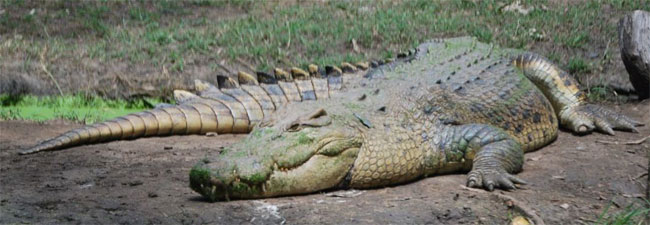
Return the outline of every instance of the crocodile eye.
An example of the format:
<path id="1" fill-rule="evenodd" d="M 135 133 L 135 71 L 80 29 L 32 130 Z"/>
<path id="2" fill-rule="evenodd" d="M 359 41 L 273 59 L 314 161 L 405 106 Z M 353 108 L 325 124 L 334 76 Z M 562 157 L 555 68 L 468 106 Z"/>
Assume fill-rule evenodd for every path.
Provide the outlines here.
<path id="1" fill-rule="evenodd" d="M 320 108 L 313 112 L 309 113 L 304 116 L 302 116 L 297 119 L 289 124 L 285 129 L 286 131 L 291 132 L 295 132 L 300 130 L 305 127 L 322 127 L 331 124 L 331 119 L 327 113 L 324 109 Z"/>

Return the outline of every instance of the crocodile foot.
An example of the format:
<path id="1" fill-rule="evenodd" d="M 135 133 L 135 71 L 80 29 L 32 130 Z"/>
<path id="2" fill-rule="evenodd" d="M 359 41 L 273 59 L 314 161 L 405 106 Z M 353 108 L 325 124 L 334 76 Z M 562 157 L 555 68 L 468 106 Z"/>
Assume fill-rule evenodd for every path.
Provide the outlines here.
<path id="1" fill-rule="evenodd" d="M 642 126 L 643 124 L 624 115 L 602 106 L 591 104 L 586 104 L 569 108 L 560 112 L 560 119 L 562 124 L 569 129 L 579 134 L 584 134 L 596 130 L 610 135 L 614 135 L 614 129 L 626 131 L 637 132 L 636 126 Z"/>
<path id="2" fill-rule="evenodd" d="M 516 189 L 515 184 L 526 184 L 527 182 L 507 172 L 501 168 L 474 168 L 468 175 L 467 186 L 473 188 L 483 188 L 489 191 L 493 191 L 495 187 L 496 188 L 507 190 L 512 190 Z"/>

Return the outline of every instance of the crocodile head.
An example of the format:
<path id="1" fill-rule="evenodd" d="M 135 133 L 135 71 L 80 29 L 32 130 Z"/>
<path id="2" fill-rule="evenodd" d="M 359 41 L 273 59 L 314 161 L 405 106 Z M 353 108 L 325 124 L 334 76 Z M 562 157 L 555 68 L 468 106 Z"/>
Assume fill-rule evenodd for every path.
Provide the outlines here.
<path id="1" fill-rule="evenodd" d="M 353 124 L 354 120 L 348 116 L 334 115 L 329 115 L 321 109 L 302 116 L 281 118 L 272 122 L 266 121 L 259 125 L 243 141 L 223 150 L 221 154 L 201 161 L 190 171 L 190 187 L 194 190 L 212 201 L 248 198 L 259 198 L 300 193 L 307 193 L 334 187 L 341 184 L 352 167 L 362 142 L 358 131 Z"/>

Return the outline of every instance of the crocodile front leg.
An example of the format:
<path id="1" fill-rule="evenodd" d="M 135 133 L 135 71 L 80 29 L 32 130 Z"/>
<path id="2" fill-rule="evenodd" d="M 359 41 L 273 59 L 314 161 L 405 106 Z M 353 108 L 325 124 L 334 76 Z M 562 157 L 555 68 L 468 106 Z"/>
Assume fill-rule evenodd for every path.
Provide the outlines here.
<path id="1" fill-rule="evenodd" d="M 471 187 L 484 188 L 491 191 L 495 188 L 508 189 L 515 189 L 514 183 L 524 184 L 524 181 L 512 175 L 522 170 L 523 160 L 523 151 L 520 144 L 501 129 L 489 125 L 479 124 L 469 124 L 457 126 L 440 126 L 432 129 L 415 132 L 397 127 L 390 127 L 391 132 L 386 132 L 381 130 L 371 131 L 366 136 L 358 157 L 351 171 L 350 187 L 357 188 L 371 188 L 399 184 L 427 176 L 465 171 L 470 171 L 468 178 L 467 185 Z"/>
<path id="2" fill-rule="evenodd" d="M 587 103 L 585 95 L 578 87 L 576 81 L 567 73 L 546 59 L 536 54 L 524 54 L 517 57 L 513 60 L 514 65 L 521 69 L 526 77 L 532 81 L 545 95 L 551 102 L 562 126 L 580 134 L 590 132 L 594 129 L 607 134 L 614 135 L 614 129 L 637 132 L 635 126 L 639 126 L 643 124 L 619 113 L 613 111 L 605 107 Z"/>

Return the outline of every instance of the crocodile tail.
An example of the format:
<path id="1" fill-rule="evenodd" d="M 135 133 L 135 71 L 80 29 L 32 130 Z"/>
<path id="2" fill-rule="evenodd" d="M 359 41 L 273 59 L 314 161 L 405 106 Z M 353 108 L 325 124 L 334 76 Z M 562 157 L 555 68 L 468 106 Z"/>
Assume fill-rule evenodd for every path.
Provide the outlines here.
<path id="1" fill-rule="evenodd" d="M 237 131 L 248 132 L 248 127 L 235 127 L 231 114 L 224 115 L 223 111 L 220 111 L 216 104 L 210 102 L 195 101 L 177 105 L 168 105 L 154 109 L 131 114 L 106 121 L 71 130 L 51 139 L 42 142 L 37 145 L 20 152 L 20 154 L 30 154 L 44 151 L 60 149 L 79 145 L 105 142 L 117 140 L 125 140 L 148 136 L 160 136 L 182 134 L 204 134 L 209 132 L 230 133 Z"/>
<path id="2" fill-rule="evenodd" d="M 342 63 L 340 68 L 336 66 L 320 68 L 314 65 L 309 65 L 309 72 L 294 67 L 289 74 L 280 69 L 275 70 L 275 76 L 260 72 L 254 75 L 243 72 L 237 74 L 237 79 L 227 76 L 217 76 L 219 88 L 209 83 L 198 80 L 195 81 L 195 89 L 200 93 L 200 97 L 186 91 L 177 90 L 173 93 L 178 105 L 169 105 L 146 111 L 127 115 L 103 122 L 68 131 L 60 135 L 20 152 L 20 154 L 30 154 L 42 151 L 55 150 L 74 146 L 120 140 L 132 139 L 149 136 L 156 136 L 194 134 L 204 134 L 209 132 L 224 133 L 247 133 L 264 118 L 277 109 L 291 100 L 299 102 L 303 101 L 329 98 L 330 92 L 340 90 L 342 83 L 341 74 L 346 73 L 353 73 L 366 70 L 370 65 L 365 62 L 352 63 Z"/>

